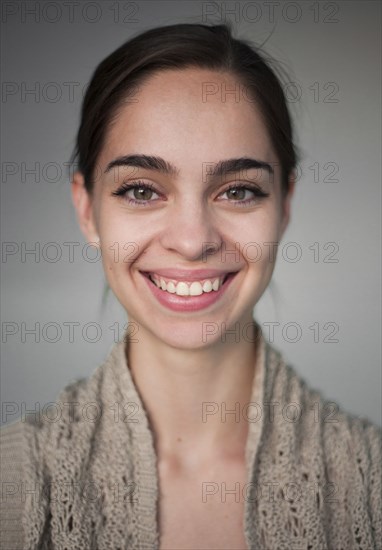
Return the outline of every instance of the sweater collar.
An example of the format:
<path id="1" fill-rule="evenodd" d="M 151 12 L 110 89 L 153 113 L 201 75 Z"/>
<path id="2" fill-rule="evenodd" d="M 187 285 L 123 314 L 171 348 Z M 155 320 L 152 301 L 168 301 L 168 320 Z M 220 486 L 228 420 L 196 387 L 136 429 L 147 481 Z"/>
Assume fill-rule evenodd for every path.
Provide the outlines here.
<path id="1" fill-rule="evenodd" d="M 148 544 L 153 548 L 159 548 L 159 532 L 158 513 L 159 485 L 157 465 L 157 457 L 154 444 L 154 436 L 147 413 L 129 368 L 126 353 L 126 345 L 128 341 L 127 330 L 121 340 L 114 345 L 105 364 L 104 376 L 112 378 L 111 384 L 119 395 L 120 403 L 127 403 L 134 404 L 135 410 L 129 423 L 135 448 L 135 475 L 139 488 L 139 496 L 136 509 L 142 543 Z M 264 398 L 264 393 L 268 345 L 264 338 L 261 328 L 258 323 L 254 320 L 256 338 L 254 343 L 257 347 L 250 402 L 243 408 L 242 415 L 248 419 L 249 425 L 245 453 L 245 458 L 247 473 L 247 482 L 251 483 L 257 451 L 263 427 L 262 405 Z M 251 521 L 251 514 L 249 501 L 245 501 L 244 518 L 244 531 L 248 532 Z M 105 387 L 111 387 L 107 382 Z"/>

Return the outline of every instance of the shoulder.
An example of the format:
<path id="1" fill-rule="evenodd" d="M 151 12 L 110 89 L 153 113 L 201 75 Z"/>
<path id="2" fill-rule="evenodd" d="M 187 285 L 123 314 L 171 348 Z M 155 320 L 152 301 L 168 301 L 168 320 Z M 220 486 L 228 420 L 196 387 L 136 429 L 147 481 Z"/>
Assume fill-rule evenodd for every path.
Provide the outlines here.
<path id="1" fill-rule="evenodd" d="M 264 399 L 270 399 L 270 405 L 273 405 L 273 413 L 280 407 L 280 413 L 284 421 L 294 424 L 302 429 L 307 429 L 314 424 L 319 426 L 323 444 L 329 445 L 332 438 L 343 437 L 342 442 L 351 440 L 376 447 L 382 443 L 382 429 L 365 416 L 356 415 L 348 411 L 336 401 L 327 398 L 323 391 L 316 388 L 312 385 L 291 365 L 286 362 L 281 352 L 271 344 L 265 343 L 266 355 L 266 375 L 264 385 Z"/>
<path id="2" fill-rule="evenodd" d="M 67 385 L 60 393 L 57 400 L 53 404 L 56 414 L 59 409 L 61 419 L 57 422 L 52 422 L 48 410 L 38 409 L 25 415 L 10 423 L 0 427 L 0 466 L 1 500 L 0 505 L 1 527 L 0 538 L 2 542 L 3 548 L 22 548 L 24 543 L 25 529 L 25 515 L 27 511 L 30 520 L 38 506 L 29 509 L 30 503 L 29 498 L 36 499 L 40 489 L 47 481 L 47 457 L 58 438 L 57 434 L 63 425 L 62 419 L 70 415 L 70 406 L 65 411 L 65 403 L 72 404 L 80 398 L 85 396 L 90 383 L 88 379 L 81 379 Z M 33 530 L 32 520 L 27 527 Z"/>
<path id="3" fill-rule="evenodd" d="M 7 425 L 0 427 L 0 470 L 1 496 L 0 506 L 1 526 L 1 540 L 5 548 L 21 548 L 23 544 L 22 519 L 23 511 L 22 486 L 25 476 L 25 461 L 26 451 L 25 425 L 19 420 Z"/>
<path id="4" fill-rule="evenodd" d="M 96 391 L 94 391 L 92 377 L 78 379 L 69 383 L 61 389 L 56 399 L 42 406 L 38 403 L 33 410 L 24 411 L 14 422 L 0 426 L 0 434 L 4 458 L 9 460 L 13 457 L 18 467 L 25 462 L 25 450 L 31 457 L 35 451 L 44 446 L 44 440 L 48 440 L 51 435 L 53 428 L 74 416 L 74 408 L 90 396 L 96 398 Z"/>
<path id="5" fill-rule="evenodd" d="M 350 413 L 335 401 L 327 399 L 323 392 L 312 387 L 291 365 L 286 364 L 281 353 L 267 343 L 267 370 L 264 387 L 264 401 L 268 401 L 266 424 L 263 439 L 268 459 L 286 480 L 291 479 L 310 495 L 312 491 L 319 494 L 319 500 L 327 511 L 327 519 L 332 525 L 331 530 L 333 539 L 339 543 L 348 537 L 353 528 L 358 530 L 368 542 L 382 539 L 381 481 L 382 477 L 382 429 L 367 418 Z"/>

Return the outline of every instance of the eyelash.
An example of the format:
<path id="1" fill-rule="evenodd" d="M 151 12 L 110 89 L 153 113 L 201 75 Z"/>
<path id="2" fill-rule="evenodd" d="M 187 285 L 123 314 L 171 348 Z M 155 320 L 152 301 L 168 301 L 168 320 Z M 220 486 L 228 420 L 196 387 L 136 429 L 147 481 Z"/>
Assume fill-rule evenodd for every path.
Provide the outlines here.
<path id="1" fill-rule="evenodd" d="M 237 190 L 240 189 L 246 189 L 254 192 L 255 196 L 254 198 L 243 200 L 232 200 L 234 205 L 240 207 L 246 206 L 269 196 L 269 193 L 262 191 L 259 187 L 246 184 L 233 184 L 225 190 L 223 194 L 233 189 Z M 153 185 L 139 180 L 131 183 L 124 182 L 116 191 L 112 192 L 112 196 L 125 196 L 130 189 L 139 189 L 150 190 L 158 194 Z M 146 200 L 140 201 L 131 198 L 127 198 L 129 204 L 135 204 L 140 207 L 144 207 L 154 201 Z"/>

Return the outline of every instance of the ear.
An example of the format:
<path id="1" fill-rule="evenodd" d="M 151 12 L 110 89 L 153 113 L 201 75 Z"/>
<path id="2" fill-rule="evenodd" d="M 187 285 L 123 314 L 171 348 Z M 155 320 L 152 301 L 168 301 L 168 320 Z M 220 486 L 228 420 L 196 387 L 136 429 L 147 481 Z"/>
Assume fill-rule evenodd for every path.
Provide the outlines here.
<path id="1" fill-rule="evenodd" d="M 294 194 L 296 179 L 296 173 L 297 172 L 293 171 L 290 176 L 288 182 L 288 192 L 282 200 L 282 220 L 280 230 L 280 241 L 289 223 L 290 217 L 291 208 L 291 204 L 292 198 Z"/>
<path id="2" fill-rule="evenodd" d="M 88 242 L 98 247 L 99 245 L 99 237 L 95 222 L 93 199 L 86 189 L 83 175 L 78 171 L 74 173 L 71 185 L 71 189 L 72 201 L 75 208 L 79 225 L 81 230 Z"/>

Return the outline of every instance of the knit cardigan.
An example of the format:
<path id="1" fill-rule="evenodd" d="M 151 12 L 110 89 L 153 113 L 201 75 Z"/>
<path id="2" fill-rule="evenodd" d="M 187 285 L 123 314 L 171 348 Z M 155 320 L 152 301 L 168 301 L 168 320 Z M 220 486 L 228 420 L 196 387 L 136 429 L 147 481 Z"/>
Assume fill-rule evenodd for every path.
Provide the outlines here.
<path id="1" fill-rule="evenodd" d="M 89 378 L 74 381 L 61 392 L 57 401 L 37 417 L 22 417 L 1 429 L 2 514 L 1 541 L 2 549 L 55 550 L 159 550 L 160 536 L 157 517 L 160 493 L 153 430 L 127 362 L 125 336 L 111 347 L 107 359 Z M 248 484 L 241 493 L 245 498 L 243 528 L 248 548 L 259 550 L 361 550 L 382 549 L 381 464 L 381 429 L 367 419 L 350 415 L 309 387 L 290 365 L 286 365 L 281 355 L 260 333 L 251 399 L 242 413 L 249 423 L 245 455 Z"/>

